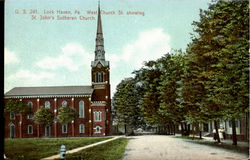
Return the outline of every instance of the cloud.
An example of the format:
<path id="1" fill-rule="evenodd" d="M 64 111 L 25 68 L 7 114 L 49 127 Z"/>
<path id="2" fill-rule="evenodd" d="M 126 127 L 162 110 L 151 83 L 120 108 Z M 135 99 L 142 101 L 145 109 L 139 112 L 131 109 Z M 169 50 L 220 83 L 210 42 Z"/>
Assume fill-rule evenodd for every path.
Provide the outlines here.
<path id="1" fill-rule="evenodd" d="M 113 70 L 114 69 L 117 67 L 117 63 L 122 59 L 117 55 L 113 54 L 107 54 L 105 59 L 108 59 L 106 60 L 111 61 L 110 66 Z"/>
<path id="2" fill-rule="evenodd" d="M 27 81 L 28 84 L 30 84 L 30 82 L 35 82 L 35 83 L 39 81 L 41 81 L 45 79 L 49 79 L 54 78 L 55 75 L 53 73 L 45 72 L 39 72 L 39 74 L 37 73 L 32 72 L 28 70 L 21 70 L 17 72 L 16 73 L 11 75 L 8 78 L 7 76 L 7 81 L 17 81 L 15 80 L 22 81 Z"/>
<path id="3" fill-rule="evenodd" d="M 131 72 L 136 69 L 138 69 L 142 66 L 144 61 L 155 60 L 161 57 L 165 54 L 171 50 L 170 44 L 170 36 L 162 31 L 164 30 L 160 28 L 156 28 L 154 29 L 141 32 L 136 40 L 130 43 L 126 44 L 122 48 L 121 56 L 118 56 L 111 54 L 106 55 L 111 62 L 111 84 L 112 82 L 111 89 L 111 95 L 113 96 L 114 92 L 116 91 L 116 87 L 121 81 L 123 79 L 126 77 L 132 77 Z"/>
<path id="4" fill-rule="evenodd" d="M 8 64 L 12 64 L 19 63 L 19 60 L 16 55 L 15 52 L 11 51 L 6 48 L 4 48 L 4 64 L 7 65 Z"/>
<path id="5" fill-rule="evenodd" d="M 90 61 L 93 59 L 93 55 L 89 54 L 80 44 L 76 43 L 69 43 L 62 47 L 62 51 L 60 55 L 55 57 L 46 57 L 36 63 L 37 66 L 43 69 L 49 69 L 54 70 L 61 67 L 64 68 L 65 68 L 71 71 L 75 71 L 79 69 L 80 66 L 84 65 L 88 66 L 90 65 Z"/>
<path id="6" fill-rule="evenodd" d="M 4 79 L 5 83 L 5 88 L 4 90 L 5 92 L 9 90 L 13 87 L 30 86 L 36 86 L 50 84 L 47 82 L 49 82 L 54 79 L 56 77 L 54 73 L 44 72 L 32 72 L 28 70 L 19 70 L 19 71 L 11 75 Z"/>
<path id="7" fill-rule="evenodd" d="M 140 33 L 138 39 L 135 41 L 131 43 L 124 46 L 123 49 L 122 53 L 121 60 L 123 60 L 130 65 L 132 65 L 136 68 L 137 68 L 141 67 L 143 62 L 146 61 L 151 60 L 155 60 L 159 58 L 171 50 L 171 48 L 169 44 L 170 40 L 170 36 L 162 31 L 164 30 L 160 28 L 156 28 L 151 30 L 145 31 Z"/>

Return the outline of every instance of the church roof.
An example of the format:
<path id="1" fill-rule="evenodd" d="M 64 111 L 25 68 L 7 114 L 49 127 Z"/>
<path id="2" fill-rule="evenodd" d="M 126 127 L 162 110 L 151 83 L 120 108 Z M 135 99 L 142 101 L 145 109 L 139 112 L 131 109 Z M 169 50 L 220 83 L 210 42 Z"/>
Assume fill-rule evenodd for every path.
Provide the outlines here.
<path id="1" fill-rule="evenodd" d="M 29 98 L 36 97 L 58 97 L 79 96 L 91 96 L 91 95 L 93 92 L 92 86 L 49 86 L 47 87 L 16 87 L 5 93 L 5 97 L 7 98 L 12 97 L 31 97 Z"/>

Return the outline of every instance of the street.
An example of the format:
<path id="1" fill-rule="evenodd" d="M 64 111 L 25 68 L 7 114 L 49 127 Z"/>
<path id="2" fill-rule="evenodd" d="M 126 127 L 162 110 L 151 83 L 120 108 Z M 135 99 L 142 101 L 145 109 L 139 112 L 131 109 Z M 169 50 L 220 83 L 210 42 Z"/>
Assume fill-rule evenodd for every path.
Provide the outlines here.
<path id="1" fill-rule="evenodd" d="M 233 152 L 229 150 L 203 145 L 188 142 L 183 139 L 179 138 L 174 138 L 174 136 L 154 135 L 148 135 L 146 136 L 135 136 L 127 137 L 130 139 L 125 152 L 123 160 L 246 160 L 248 159 L 247 155 L 242 154 Z"/>

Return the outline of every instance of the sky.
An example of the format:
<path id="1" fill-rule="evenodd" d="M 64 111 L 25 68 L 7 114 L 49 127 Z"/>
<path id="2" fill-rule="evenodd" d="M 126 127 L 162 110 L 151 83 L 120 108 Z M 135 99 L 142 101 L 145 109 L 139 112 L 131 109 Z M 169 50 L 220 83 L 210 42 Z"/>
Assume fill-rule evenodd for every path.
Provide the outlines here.
<path id="1" fill-rule="evenodd" d="M 97 11 L 98 7 L 98 0 L 5 0 L 5 28 L 4 51 L 4 93 L 15 87 L 40 86 L 68 86 L 91 85 L 91 63 L 94 59 L 95 43 L 97 24 L 97 14 L 88 14 L 88 11 Z M 191 25 L 193 21 L 199 21 L 199 17 L 200 9 L 207 9 L 211 0 L 101 0 L 100 4 L 102 12 L 102 24 L 104 40 L 105 56 L 106 60 L 110 61 L 110 71 L 111 97 L 114 94 L 116 87 L 124 78 L 133 77 L 132 72 L 141 68 L 144 61 L 155 60 L 165 55 L 173 49 L 181 49 L 185 51 L 187 44 L 191 42 L 191 37 L 190 33 L 193 33 L 193 26 Z M 63 16 L 74 17 L 74 19 L 62 19 Z"/>

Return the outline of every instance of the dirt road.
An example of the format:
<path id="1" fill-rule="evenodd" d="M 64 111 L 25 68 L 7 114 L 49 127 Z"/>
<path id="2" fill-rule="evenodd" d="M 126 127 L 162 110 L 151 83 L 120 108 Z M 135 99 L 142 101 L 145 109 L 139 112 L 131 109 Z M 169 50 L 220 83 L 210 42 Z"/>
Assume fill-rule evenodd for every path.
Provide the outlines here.
<path id="1" fill-rule="evenodd" d="M 192 143 L 188 142 L 183 139 L 178 138 L 174 138 L 173 136 L 149 135 L 147 136 L 141 136 L 127 137 L 130 139 L 124 156 L 123 160 L 246 160 L 248 159 L 247 155 L 242 154 L 233 152 L 232 151 L 214 147 Z"/>

